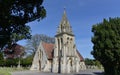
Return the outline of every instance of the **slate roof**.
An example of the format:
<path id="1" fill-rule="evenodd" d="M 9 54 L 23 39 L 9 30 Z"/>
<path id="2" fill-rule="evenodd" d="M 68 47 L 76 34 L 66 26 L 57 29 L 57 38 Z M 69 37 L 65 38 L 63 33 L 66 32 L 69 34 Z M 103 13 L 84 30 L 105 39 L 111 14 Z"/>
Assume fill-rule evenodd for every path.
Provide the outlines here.
<path id="1" fill-rule="evenodd" d="M 46 54 L 47 54 L 48 59 L 52 59 L 53 57 L 54 44 L 42 42 L 42 44 Z M 80 57 L 80 61 L 84 61 L 84 59 L 81 54 L 80 54 L 78 50 L 76 50 L 79 57 Z"/>

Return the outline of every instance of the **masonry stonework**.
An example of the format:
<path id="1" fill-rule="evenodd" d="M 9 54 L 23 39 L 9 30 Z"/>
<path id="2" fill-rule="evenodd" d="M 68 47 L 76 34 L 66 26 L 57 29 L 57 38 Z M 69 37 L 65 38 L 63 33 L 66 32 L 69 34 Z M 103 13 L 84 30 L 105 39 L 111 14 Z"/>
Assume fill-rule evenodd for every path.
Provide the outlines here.
<path id="1" fill-rule="evenodd" d="M 31 68 L 31 70 L 38 70 L 46 72 L 63 73 L 72 73 L 79 72 L 81 70 L 85 70 L 86 68 L 83 57 L 81 55 L 78 51 L 76 47 L 75 41 L 75 37 L 72 31 L 72 29 L 68 20 L 66 16 L 66 13 L 64 9 L 64 15 L 63 13 L 62 19 L 59 26 L 58 27 L 57 34 L 55 36 L 55 44 L 51 44 L 43 42 L 40 42 L 40 44 L 38 48 L 34 57 L 33 62 Z"/>

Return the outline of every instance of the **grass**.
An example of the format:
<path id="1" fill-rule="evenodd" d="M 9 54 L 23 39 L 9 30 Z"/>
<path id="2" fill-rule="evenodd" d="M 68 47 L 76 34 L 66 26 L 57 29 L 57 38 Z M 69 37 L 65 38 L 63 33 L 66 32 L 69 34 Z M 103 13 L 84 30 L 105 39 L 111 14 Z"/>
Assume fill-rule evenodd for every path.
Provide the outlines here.
<path id="1" fill-rule="evenodd" d="M 0 75 L 11 75 L 11 72 L 18 71 L 27 70 L 27 68 L 19 68 L 19 69 L 15 67 L 11 68 L 12 67 L 0 67 Z"/>
<path id="2" fill-rule="evenodd" d="M 5 69 L 0 69 L 0 75 L 11 75 L 10 71 Z"/>

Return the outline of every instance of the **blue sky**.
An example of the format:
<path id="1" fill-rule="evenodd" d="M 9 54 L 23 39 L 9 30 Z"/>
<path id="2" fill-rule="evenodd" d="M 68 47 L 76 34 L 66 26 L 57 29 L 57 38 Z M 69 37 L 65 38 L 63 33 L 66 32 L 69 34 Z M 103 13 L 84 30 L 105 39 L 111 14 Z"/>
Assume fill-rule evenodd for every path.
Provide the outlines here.
<path id="1" fill-rule="evenodd" d="M 58 25 L 59 25 L 63 14 L 64 8 L 65 7 L 66 9 L 67 17 L 69 21 L 73 31 L 75 35 L 75 40 L 77 47 L 79 51 L 85 59 L 86 58 L 93 58 L 91 54 L 89 53 L 92 51 L 92 47 L 93 45 L 91 41 L 91 38 L 93 35 L 91 31 L 92 27 L 92 25 L 102 22 L 103 18 L 109 19 L 107 18 L 112 17 L 119 17 L 120 15 L 120 0 L 44 0 L 43 5 L 45 8 L 47 12 L 47 14 L 46 18 L 45 18 L 39 22 L 35 21 L 27 24 L 31 27 L 32 33 L 32 35 L 37 34 L 45 34 L 49 36 L 54 37 L 56 33 Z M 17 43 L 19 43 L 23 45 L 25 45 L 25 41 L 21 41 Z"/>

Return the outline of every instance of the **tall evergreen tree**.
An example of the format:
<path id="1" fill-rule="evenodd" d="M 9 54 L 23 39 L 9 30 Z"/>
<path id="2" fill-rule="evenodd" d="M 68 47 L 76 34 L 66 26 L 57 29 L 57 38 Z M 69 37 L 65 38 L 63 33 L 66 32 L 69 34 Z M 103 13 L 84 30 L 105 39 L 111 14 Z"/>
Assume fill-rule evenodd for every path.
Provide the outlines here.
<path id="1" fill-rule="evenodd" d="M 93 35 L 92 40 L 93 44 L 94 44 L 92 53 L 95 58 L 96 59 L 100 61 L 104 68 L 105 74 L 106 75 L 120 75 L 120 18 L 109 18 L 109 20 L 104 19 L 103 22 L 95 25 L 93 25 L 92 30 L 93 34 L 94 32 L 94 37 Z"/>
<path id="2" fill-rule="evenodd" d="M 30 31 L 30 27 L 26 25 L 28 24 L 26 23 L 32 22 L 30 21 L 38 20 L 38 21 L 42 19 L 46 16 L 46 12 L 43 6 L 42 7 L 43 0 L 0 0 L 0 49 L 1 49 L 6 45 L 11 45 L 13 43 L 23 39 L 29 39 L 31 36 Z"/>

